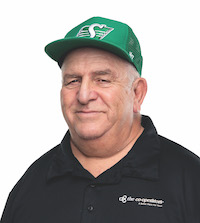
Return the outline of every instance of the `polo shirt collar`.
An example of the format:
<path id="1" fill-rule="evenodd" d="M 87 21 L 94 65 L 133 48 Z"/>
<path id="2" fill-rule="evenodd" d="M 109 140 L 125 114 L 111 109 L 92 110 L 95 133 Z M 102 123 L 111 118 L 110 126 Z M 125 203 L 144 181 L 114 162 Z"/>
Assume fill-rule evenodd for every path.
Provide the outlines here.
<path id="1" fill-rule="evenodd" d="M 158 180 L 159 176 L 158 174 L 159 168 L 160 141 L 156 130 L 151 120 L 148 116 L 142 116 L 142 123 L 141 123 L 144 128 L 143 132 L 127 155 L 110 169 L 109 171 L 106 171 L 98 177 L 94 178 L 91 174 L 84 169 L 79 162 L 74 156 L 71 149 L 70 142 L 70 135 L 69 130 L 66 134 L 59 146 L 58 150 L 53 159 L 50 165 L 47 177 L 48 180 L 70 174 L 76 176 L 87 178 L 91 180 L 95 180 L 101 182 L 112 183 L 120 181 L 121 177 L 124 176 L 137 178 L 154 181 Z"/>
<path id="2" fill-rule="evenodd" d="M 124 165 L 123 171 L 124 175 L 154 181 L 159 179 L 159 171 L 160 149 L 160 139 L 154 126 L 152 121 L 151 120 L 148 116 L 142 116 L 142 123 L 141 123 L 144 128 L 143 132 L 136 142 L 133 147 L 128 154 L 123 160 Z"/>

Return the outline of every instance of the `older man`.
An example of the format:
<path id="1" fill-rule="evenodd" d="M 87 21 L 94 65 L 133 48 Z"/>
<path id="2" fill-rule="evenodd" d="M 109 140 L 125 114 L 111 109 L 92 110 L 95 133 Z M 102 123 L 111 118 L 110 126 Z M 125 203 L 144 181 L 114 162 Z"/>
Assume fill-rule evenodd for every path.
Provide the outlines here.
<path id="1" fill-rule="evenodd" d="M 172 141 L 158 135 L 150 117 L 140 115 L 140 109 L 147 90 L 146 80 L 141 78 L 142 58 L 138 40 L 130 28 L 125 24 L 104 18 L 96 17 L 88 20 L 76 27 L 67 34 L 65 38 L 46 45 L 46 51 L 48 55 L 59 63 L 62 71 L 62 81 L 61 100 L 63 115 L 68 125 L 69 130 L 60 144 L 39 159 L 30 167 L 11 192 L 2 219 L 2 223 L 56 223 L 76 223 L 80 222 L 85 223 L 93 222 L 98 223 L 147 222 L 178 223 L 176 222 L 200 223 L 200 159 L 195 155 Z"/>

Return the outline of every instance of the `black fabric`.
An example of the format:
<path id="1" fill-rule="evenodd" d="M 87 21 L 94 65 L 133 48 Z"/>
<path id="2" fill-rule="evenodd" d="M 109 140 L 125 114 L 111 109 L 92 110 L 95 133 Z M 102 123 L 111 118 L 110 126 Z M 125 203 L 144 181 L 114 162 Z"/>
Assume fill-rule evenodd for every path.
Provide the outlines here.
<path id="1" fill-rule="evenodd" d="M 61 143 L 32 164 L 10 193 L 1 221 L 3 223 L 88 223 L 92 222 L 99 223 L 118 223 L 127 222 L 144 223 L 148 222 L 173 223 L 200 223 L 200 159 L 191 152 L 177 144 L 157 134 L 156 130 L 150 118 L 146 116 L 142 116 L 142 124 L 145 130 L 135 143 L 131 151 L 118 163 L 95 179 L 89 172 L 85 170 L 73 155 L 70 146 L 70 135 L 68 131 Z"/>

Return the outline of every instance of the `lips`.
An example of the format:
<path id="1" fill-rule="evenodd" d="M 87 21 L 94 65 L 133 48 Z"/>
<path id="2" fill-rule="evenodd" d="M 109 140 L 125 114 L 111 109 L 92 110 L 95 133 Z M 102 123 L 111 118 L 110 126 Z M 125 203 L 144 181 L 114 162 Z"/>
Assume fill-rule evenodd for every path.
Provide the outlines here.
<path id="1" fill-rule="evenodd" d="M 98 115 L 101 113 L 102 113 L 104 112 L 93 110 L 79 110 L 81 111 L 77 111 L 76 114 L 79 116 L 86 117 L 90 117 Z"/>
<path id="2" fill-rule="evenodd" d="M 99 111 L 78 111 L 75 113 L 82 115 L 80 114 L 85 115 L 89 115 L 103 113 Z"/>

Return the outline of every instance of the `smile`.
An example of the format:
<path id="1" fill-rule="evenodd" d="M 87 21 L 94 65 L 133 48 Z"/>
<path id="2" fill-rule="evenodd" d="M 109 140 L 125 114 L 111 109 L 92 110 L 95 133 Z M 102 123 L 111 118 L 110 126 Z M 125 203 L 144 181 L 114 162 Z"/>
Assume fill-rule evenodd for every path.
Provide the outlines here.
<path id="1" fill-rule="evenodd" d="M 90 117 L 98 115 L 102 113 L 103 112 L 97 111 L 78 111 L 75 113 L 79 115 L 78 116 L 86 117 Z"/>

